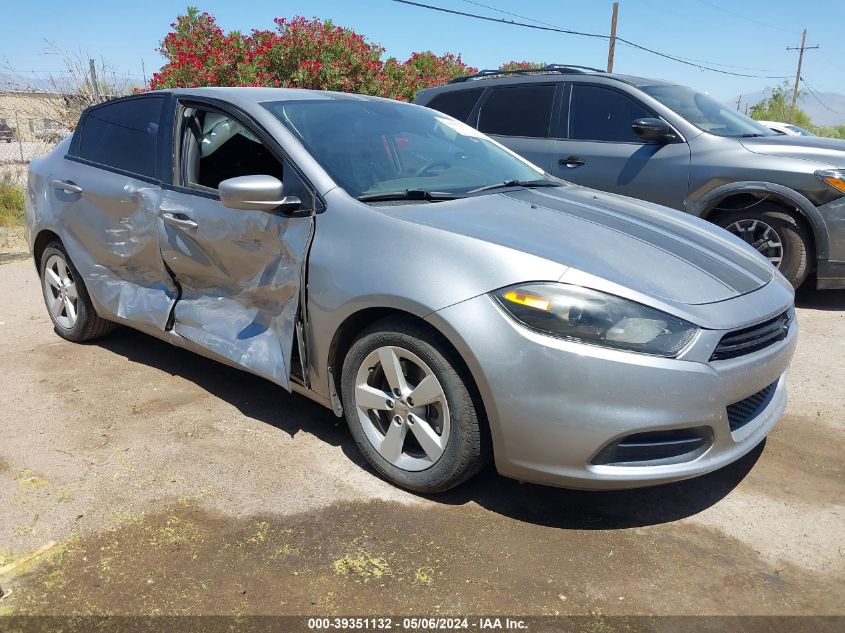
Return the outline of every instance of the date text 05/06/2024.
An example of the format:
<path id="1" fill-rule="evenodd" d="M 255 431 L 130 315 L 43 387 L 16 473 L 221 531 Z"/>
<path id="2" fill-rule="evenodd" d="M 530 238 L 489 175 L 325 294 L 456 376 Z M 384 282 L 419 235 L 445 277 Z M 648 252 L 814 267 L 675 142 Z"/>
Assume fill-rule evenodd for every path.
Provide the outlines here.
<path id="1" fill-rule="evenodd" d="M 307 628 L 311 630 L 387 630 L 396 629 L 413 631 L 422 630 L 528 630 L 528 625 L 524 620 L 511 618 L 489 617 L 468 618 L 464 617 L 405 617 L 400 619 L 389 617 L 317 617 L 307 619 Z"/>

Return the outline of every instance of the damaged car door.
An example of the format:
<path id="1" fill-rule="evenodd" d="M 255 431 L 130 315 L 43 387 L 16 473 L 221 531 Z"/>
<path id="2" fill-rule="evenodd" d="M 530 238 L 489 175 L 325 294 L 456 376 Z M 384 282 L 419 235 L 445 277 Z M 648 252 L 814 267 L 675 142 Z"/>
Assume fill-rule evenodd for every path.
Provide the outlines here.
<path id="1" fill-rule="evenodd" d="M 157 234 L 157 210 L 162 190 L 160 186 L 161 172 L 170 163 L 159 155 L 166 142 L 161 139 L 160 123 L 165 115 L 165 96 L 139 96 L 131 99 L 117 100 L 89 109 L 80 122 L 60 169 L 47 176 L 47 198 L 56 226 L 72 259 L 83 278 L 89 293 L 101 314 L 113 316 L 137 326 L 160 330 L 165 329 L 177 292 L 162 262 Z M 64 308 L 57 302 L 55 310 L 73 310 L 72 305 Z"/>
<path id="2" fill-rule="evenodd" d="M 158 210 L 161 254 L 179 291 L 170 326 L 176 333 L 218 357 L 290 389 L 289 375 L 305 255 L 312 234 L 315 197 L 294 166 L 274 149 L 267 134 L 247 124 L 230 111 L 203 102 L 180 102 L 176 109 L 174 186 L 165 192 Z M 275 183 L 279 200 L 273 201 L 266 191 Z"/>

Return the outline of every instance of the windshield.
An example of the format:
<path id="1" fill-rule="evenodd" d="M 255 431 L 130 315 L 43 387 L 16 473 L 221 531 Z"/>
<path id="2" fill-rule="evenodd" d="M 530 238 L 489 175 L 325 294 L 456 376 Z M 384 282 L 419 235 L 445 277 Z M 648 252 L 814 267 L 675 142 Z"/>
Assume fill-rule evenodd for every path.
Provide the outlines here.
<path id="1" fill-rule="evenodd" d="M 755 136 L 766 136 L 773 135 L 772 131 L 737 111 L 731 109 L 705 94 L 684 86 L 674 85 L 649 85 L 640 87 L 646 93 L 697 127 L 714 135 L 730 137 Z"/>
<path id="2" fill-rule="evenodd" d="M 459 195 L 496 183 L 513 182 L 558 182 L 546 178 L 543 171 L 467 125 L 433 110 L 398 102 L 349 99 L 322 99 L 263 103 L 301 142 L 332 178 L 352 196 L 357 197 L 419 190 Z"/>

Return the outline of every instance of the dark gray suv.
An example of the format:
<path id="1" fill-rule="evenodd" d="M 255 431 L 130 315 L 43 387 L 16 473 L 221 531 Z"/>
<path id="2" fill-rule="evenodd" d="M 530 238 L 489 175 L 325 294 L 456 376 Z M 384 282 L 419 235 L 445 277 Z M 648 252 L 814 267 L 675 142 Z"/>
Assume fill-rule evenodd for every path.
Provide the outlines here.
<path id="1" fill-rule="evenodd" d="M 845 288 L 845 140 L 779 135 L 702 93 L 680 85 L 575 66 L 551 66 L 533 71 L 485 71 L 419 92 L 414 102 L 444 112 L 484 132 L 557 177 L 586 186 L 646 200 L 703 217 L 742 237 L 766 256 L 797 287 L 815 270 L 818 288 Z"/>

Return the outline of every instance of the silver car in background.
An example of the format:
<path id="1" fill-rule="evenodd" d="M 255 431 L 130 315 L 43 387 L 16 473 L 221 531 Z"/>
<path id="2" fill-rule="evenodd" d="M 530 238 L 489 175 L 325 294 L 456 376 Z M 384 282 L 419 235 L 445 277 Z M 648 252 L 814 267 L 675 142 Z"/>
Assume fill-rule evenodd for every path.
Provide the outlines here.
<path id="1" fill-rule="evenodd" d="M 562 182 L 468 126 L 433 110 L 371 97 L 304 90 L 209 88 L 146 93 L 93 107 L 84 113 L 73 135 L 30 167 L 27 206 L 28 237 L 55 332 L 73 342 L 104 336 L 117 322 L 252 373 L 323 404 L 345 418 L 360 450 L 376 471 L 399 486 L 426 494 L 449 489 L 479 471 L 492 455 L 499 473 L 523 480 L 587 489 L 634 487 L 668 482 L 706 473 L 736 460 L 762 441 L 785 410 L 786 374 L 797 336 L 791 286 L 757 251 L 713 224 L 662 207 Z"/>

